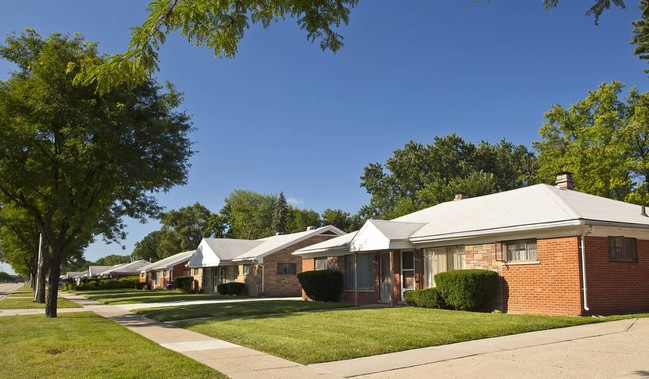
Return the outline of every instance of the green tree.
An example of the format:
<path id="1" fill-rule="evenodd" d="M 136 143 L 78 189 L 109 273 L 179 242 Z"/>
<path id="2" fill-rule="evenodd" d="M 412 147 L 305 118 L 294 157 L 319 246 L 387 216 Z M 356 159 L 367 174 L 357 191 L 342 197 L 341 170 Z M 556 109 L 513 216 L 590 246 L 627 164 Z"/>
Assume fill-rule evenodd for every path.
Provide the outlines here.
<path id="1" fill-rule="evenodd" d="M 251 24 L 261 24 L 265 29 L 277 21 L 288 17 L 296 20 L 299 27 L 307 33 L 307 39 L 312 42 L 319 40 L 321 49 L 336 52 L 343 46 L 342 37 L 336 30 L 343 24 L 348 24 L 350 10 L 356 5 L 358 0 L 322 0 L 316 1 L 274 0 L 222 1 L 210 0 L 152 0 L 148 6 L 148 15 L 143 24 L 132 28 L 130 44 L 126 53 L 111 56 L 103 65 L 89 65 L 85 74 L 77 79 L 87 85 L 96 80 L 101 88 L 109 89 L 126 81 L 137 81 L 156 70 L 158 66 L 158 50 L 165 42 L 167 34 L 177 31 L 190 42 L 208 47 L 214 50 L 216 56 L 233 57 L 244 34 Z"/>
<path id="2" fill-rule="evenodd" d="M 10 264 L 15 271 L 25 277 L 30 278 L 30 283 L 33 287 L 36 272 L 35 271 L 37 265 L 39 234 L 38 227 L 29 213 L 23 209 L 14 207 L 10 205 L 0 206 L 0 251 L 3 253 L 5 261 Z M 40 290 L 43 296 L 34 300 L 44 302 L 44 292 L 45 275 L 41 279 L 43 286 Z"/>
<path id="3" fill-rule="evenodd" d="M 188 116 L 174 110 L 181 104 L 181 95 L 169 85 L 165 91 L 151 78 L 136 86 L 119 86 L 101 94 L 96 93 L 94 87 L 72 84 L 82 64 L 103 62 L 95 44 L 86 42 L 79 34 L 72 37 L 56 34 L 44 39 L 31 29 L 19 36 L 10 36 L 0 48 L 0 57 L 16 65 L 17 69 L 0 85 L 0 203 L 28 211 L 43 236 L 49 278 L 46 317 L 56 317 L 56 303 L 61 263 L 67 258 L 81 251 L 100 233 L 106 240 L 119 240 L 123 235 L 121 218 L 125 216 L 143 220 L 156 215 L 160 210 L 152 193 L 185 183 L 188 169 L 187 160 L 192 154 L 188 137 L 191 128 Z"/>
<path id="4" fill-rule="evenodd" d="M 625 162 L 624 149 L 618 142 L 617 134 L 626 122 L 628 112 L 627 105 L 619 99 L 624 84 L 617 82 L 604 83 L 595 91 L 591 91 L 586 98 L 572 105 L 567 109 L 557 104 L 544 115 L 546 122 L 539 131 L 542 141 L 535 142 L 534 146 L 539 153 L 539 179 L 547 183 L 552 183 L 559 172 L 570 171 L 574 177 L 576 190 L 615 199 L 622 200 L 631 192 L 632 184 Z"/>
<path id="5" fill-rule="evenodd" d="M 472 196 L 478 196 L 521 187 L 533 183 L 536 166 L 534 154 L 521 145 L 514 145 L 504 140 L 495 145 L 483 141 L 476 145 L 465 141 L 455 133 L 442 137 L 435 137 L 433 145 L 425 145 L 411 140 L 403 148 L 395 150 L 394 155 L 387 160 L 385 164 L 372 163 L 365 167 L 361 182 L 371 196 L 369 204 L 360 209 L 360 217 L 366 219 L 372 217 L 390 219 L 447 201 L 451 200 L 456 192 Z"/>
<path id="6" fill-rule="evenodd" d="M 274 210 L 272 222 L 272 227 L 275 232 L 279 234 L 286 234 L 288 229 L 287 230 L 287 225 L 288 207 L 285 196 L 281 191 L 275 202 L 274 206 Z"/>
<path id="7" fill-rule="evenodd" d="M 113 266 L 121 264 L 129 263 L 131 261 L 131 257 L 128 255 L 123 255 L 111 254 L 104 257 L 98 259 L 91 265 L 104 266 Z"/>
<path id="8" fill-rule="evenodd" d="M 293 233 L 305 231 L 310 226 L 314 227 L 318 227 L 322 226 L 322 222 L 318 213 L 313 210 L 309 210 L 297 208 L 290 206 L 288 208 L 288 229 L 289 233 Z"/>
<path id="9" fill-rule="evenodd" d="M 273 211 L 276 195 L 267 195 L 247 190 L 234 190 L 224 201 L 224 206 L 219 214 L 227 221 L 227 230 L 226 234 L 229 238 L 252 239 L 267 237 L 274 234 L 272 226 Z"/>
<path id="10" fill-rule="evenodd" d="M 594 91 L 590 91 L 585 99 L 581 100 L 567 108 L 557 105 L 545 114 L 546 122 L 539 131 L 542 140 L 533 143 L 539 154 L 538 161 L 539 165 L 538 176 L 541 181 L 552 183 L 557 173 L 567 171 L 573 174 L 575 181 L 575 190 L 614 199 L 645 204 L 647 200 L 647 189 L 649 181 L 649 146 L 648 142 L 649 124 L 649 93 L 641 94 L 632 88 L 627 98 L 622 98 L 623 83 L 614 81 L 610 83 L 603 83 Z"/>
<path id="11" fill-rule="evenodd" d="M 322 213 L 321 217 L 322 225 L 332 225 L 346 232 L 354 231 L 360 229 L 361 224 L 357 222 L 357 218 L 350 215 L 351 214 L 340 209 L 325 209 Z"/>
<path id="12" fill-rule="evenodd" d="M 192 250 L 197 248 L 203 238 L 212 236 L 213 234 L 209 229 L 212 212 L 198 202 L 190 206 L 180 208 L 180 209 L 162 213 L 161 218 L 162 227 L 160 233 L 160 239 L 157 251 L 158 258 L 163 258 L 171 256 L 180 252 Z"/>
<path id="13" fill-rule="evenodd" d="M 161 235 L 160 229 L 150 233 L 145 236 L 142 240 L 135 243 L 134 249 L 131 256 L 133 260 L 146 260 L 152 262 L 157 261 L 162 258 L 158 255 L 158 247 L 160 243 Z"/>

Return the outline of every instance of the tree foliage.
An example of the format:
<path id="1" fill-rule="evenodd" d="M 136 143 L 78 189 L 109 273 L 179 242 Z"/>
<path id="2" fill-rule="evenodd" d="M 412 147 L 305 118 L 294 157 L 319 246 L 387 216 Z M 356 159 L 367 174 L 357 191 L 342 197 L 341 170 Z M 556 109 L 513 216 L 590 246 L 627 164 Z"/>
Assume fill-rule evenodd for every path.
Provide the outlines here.
<path id="1" fill-rule="evenodd" d="M 286 234 L 288 230 L 287 226 L 288 208 L 287 202 L 283 192 L 280 192 L 274 204 L 273 216 L 272 223 L 272 227 L 276 233 L 281 234 Z"/>
<path id="2" fill-rule="evenodd" d="M 649 94 L 640 94 L 633 88 L 624 100 L 621 95 L 624 86 L 621 82 L 602 83 L 597 90 L 589 92 L 585 99 L 581 100 L 567 108 L 557 105 L 545 114 L 546 122 L 540 130 L 541 141 L 535 142 L 534 146 L 539 153 L 539 179 L 550 184 L 559 172 L 567 171 L 573 174 L 575 181 L 575 190 L 609 198 L 639 203 L 646 203 L 649 183 Z"/>
<path id="3" fill-rule="evenodd" d="M 214 50 L 215 55 L 221 57 L 234 57 L 246 30 L 253 24 L 260 24 L 266 29 L 273 23 L 288 17 L 296 21 L 300 29 L 306 31 L 308 40 L 312 42 L 319 40 L 321 49 L 336 52 L 343 46 L 342 37 L 337 31 L 340 26 L 348 23 L 350 10 L 356 5 L 358 0 L 327 0 L 309 1 L 287 0 L 251 0 L 245 1 L 229 0 L 225 1 L 209 0 L 152 0 L 148 6 L 148 16 L 142 25 L 131 28 L 131 40 L 126 53 L 114 55 L 100 65 L 87 65 L 85 73 L 77 78 L 80 83 L 89 84 L 96 81 L 101 90 L 109 89 L 116 85 L 137 81 L 158 69 L 158 52 L 170 33 L 178 31 L 190 42 L 198 46 L 205 46 Z"/>
<path id="4" fill-rule="evenodd" d="M 73 37 L 57 34 L 44 39 L 33 30 L 28 30 L 19 36 L 11 35 L 0 49 L 0 57 L 16 65 L 18 69 L 0 84 L 0 203 L 27 211 L 44 237 L 46 257 L 49 263 L 49 285 L 46 311 L 47 317 L 55 317 L 60 264 L 69 256 L 83 250 L 99 233 L 109 240 L 118 240 L 124 236 L 121 219 L 125 216 L 140 219 L 157 215 L 160 209 L 152 193 L 185 183 L 188 169 L 187 160 L 192 154 L 188 137 L 191 127 L 188 116 L 175 110 L 181 104 L 181 95 L 169 85 L 165 90 L 151 78 L 136 86 L 119 86 L 101 94 L 96 93 L 93 87 L 73 84 L 73 79 L 83 65 L 89 62 L 100 63 L 104 61 L 99 55 L 95 44 L 86 42 L 80 34 Z"/>
<path id="5" fill-rule="evenodd" d="M 272 223 L 273 213 L 276 195 L 267 195 L 247 190 L 234 190 L 224 201 L 224 206 L 220 212 L 226 222 L 227 228 L 226 234 L 229 238 L 252 239 L 267 237 L 274 234 Z"/>
<path id="6" fill-rule="evenodd" d="M 193 205 L 170 211 L 161 214 L 161 219 L 162 227 L 160 231 L 160 239 L 157 251 L 158 258 L 165 258 L 184 251 L 193 250 L 197 248 L 203 238 L 211 237 L 215 234 L 211 229 L 212 212 L 196 201 Z"/>
<path id="7" fill-rule="evenodd" d="M 328 209 L 323 210 L 321 218 L 322 220 L 322 225 L 332 225 L 346 232 L 351 232 L 357 230 L 363 225 L 358 216 L 351 216 L 350 213 L 344 211 L 340 209 Z"/>
<path id="8" fill-rule="evenodd" d="M 535 156 L 525 146 L 513 144 L 504 140 L 495 145 L 483 141 L 477 145 L 465 141 L 454 133 L 443 137 L 435 137 L 434 144 L 426 145 L 412 141 L 408 142 L 403 148 L 395 150 L 394 155 L 387 160 L 385 164 L 372 163 L 364 168 L 361 184 L 371 196 L 369 204 L 361 209 L 361 215 L 366 218 L 373 217 L 390 219 L 450 200 L 457 192 L 473 197 L 522 187 L 533 183 L 535 170 Z"/>

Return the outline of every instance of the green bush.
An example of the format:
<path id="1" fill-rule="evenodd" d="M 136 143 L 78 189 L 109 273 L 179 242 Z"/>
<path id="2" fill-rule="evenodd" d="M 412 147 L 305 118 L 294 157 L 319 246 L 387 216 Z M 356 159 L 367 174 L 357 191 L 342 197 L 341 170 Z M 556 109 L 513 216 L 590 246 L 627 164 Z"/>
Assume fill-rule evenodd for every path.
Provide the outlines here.
<path id="1" fill-rule="evenodd" d="M 475 269 L 473 270 L 457 270 L 440 273 L 435 275 L 435 281 L 437 285 L 437 290 L 447 305 L 452 309 L 473 311 L 479 309 L 489 300 L 494 298 L 498 275 L 495 271 Z"/>
<path id="2" fill-rule="evenodd" d="M 244 289 L 245 285 L 244 283 L 236 282 L 230 282 L 228 283 L 221 283 L 217 285 L 217 290 L 218 294 L 223 295 L 233 295 L 237 296 L 242 294 Z"/>
<path id="3" fill-rule="evenodd" d="M 228 295 L 237 296 L 242 295 L 245 287 L 245 283 L 235 282 L 228 282 L 230 283 L 226 283 L 226 286 Z"/>
<path id="4" fill-rule="evenodd" d="M 298 279 L 303 289 L 308 297 L 315 301 L 330 302 L 339 301 L 343 290 L 344 282 L 343 274 L 339 271 L 335 270 L 320 270 L 316 271 L 308 271 L 297 274 Z"/>
<path id="5" fill-rule="evenodd" d="M 139 277 L 135 276 L 116 279 L 92 279 L 80 285 L 74 287 L 75 290 L 96 290 L 119 289 L 143 289 L 146 283 L 140 283 Z"/>
<path id="6" fill-rule="evenodd" d="M 217 285 L 217 290 L 218 294 L 223 295 L 227 295 L 228 293 L 228 292 L 227 288 L 226 283 L 221 283 Z"/>
<path id="7" fill-rule="evenodd" d="M 442 309 L 446 307 L 446 303 L 436 288 L 429 288 L 425 289 L 417 290 L 412 290 L 404 292 L 404 301 L 407 305 L 430 308 L 438 308 Z"/>
<path id="8" fill-rule="evenodd" d="M 174 279 L 174 284 L 175 288 L 182 290 L 184 292 L 188 293 L 192 292 L 193 278 L 192 276 L 179 276 Z"/>

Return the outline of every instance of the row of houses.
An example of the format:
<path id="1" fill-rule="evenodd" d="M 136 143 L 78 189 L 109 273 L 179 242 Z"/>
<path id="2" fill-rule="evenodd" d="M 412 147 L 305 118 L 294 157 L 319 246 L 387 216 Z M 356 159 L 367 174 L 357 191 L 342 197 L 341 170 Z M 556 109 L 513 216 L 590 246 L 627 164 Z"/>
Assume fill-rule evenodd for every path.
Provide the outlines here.
<path id="1" fill-rule="evenodd" d="M 179 275 L 194 277 L 195 288 L 205 293 L 215 293 L 217 284 L 235 281 L 245 283 L 248 295 L 291 296 L 303 295 L 296 274 L 305 271 L 331 269 L 342 271 L 345 278 L 344 301 L 360 304 L 402 304 L 404 291 L 434 287 L 436 273 L 461 269 L 486 269 L 498 272 L 500 279 L 494 307 L 505 312 L 559 315 L 611 314 L 649 311 L 649 219 L 644 207 L 574 191 L 570 175 L 560 175 L 555 186 L 543 184 L 470 199 L 459 195 L 456 199 L 391 220 L 369 220 L 358 231 L 347 234 L 333 226 L 310 228 L 303 232 L 250 240 L 204 238 L 195 251 L 184 252 L 140 268 L 140 280 L 148 283 L 150 288 L 160 288 Z"/>
<path id="2" fill-rule="evenodd" d="M 125 277 L 140 275 L 141 269 L 152 263 L 145 260 L 138 260 L 132 262 L 110 266 L 90 266 L 86 271 L 74 272 L 68 272 L 64 275 L 62 275 L 61 279 L 73 281 L 78 285 L 82 282 L 91 279 L 115 279 Z"/>

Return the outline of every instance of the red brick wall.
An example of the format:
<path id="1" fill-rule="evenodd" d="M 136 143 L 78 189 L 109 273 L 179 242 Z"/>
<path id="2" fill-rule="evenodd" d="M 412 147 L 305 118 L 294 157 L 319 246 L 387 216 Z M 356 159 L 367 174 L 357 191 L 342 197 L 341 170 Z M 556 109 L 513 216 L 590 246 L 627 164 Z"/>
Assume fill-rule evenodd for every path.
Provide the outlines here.
<path id="1" fill-rule="evenodd" d="M 579 245 L 579 237 L 566 237 L 564 238 L 542 239 L 537 240 L 538 264 L 503 264 L 501 274 L 504 278 L 503 285 L 503 294 L 505 305 L 505 311 L 509 313 L 523 313 L 557 315 L 582 315 L 581 307 Z"/>
<path id="2" fill-rule="evenodd" d="M 590 309 L 589 314 L 614 314 L 640 312 L 649 312 L 649 240 L 636 240 L 637 262 L 609 262 L 608 247 L 608 241 L 606 237 L 586 237 L 586 277 L 588 305 Z"/>

